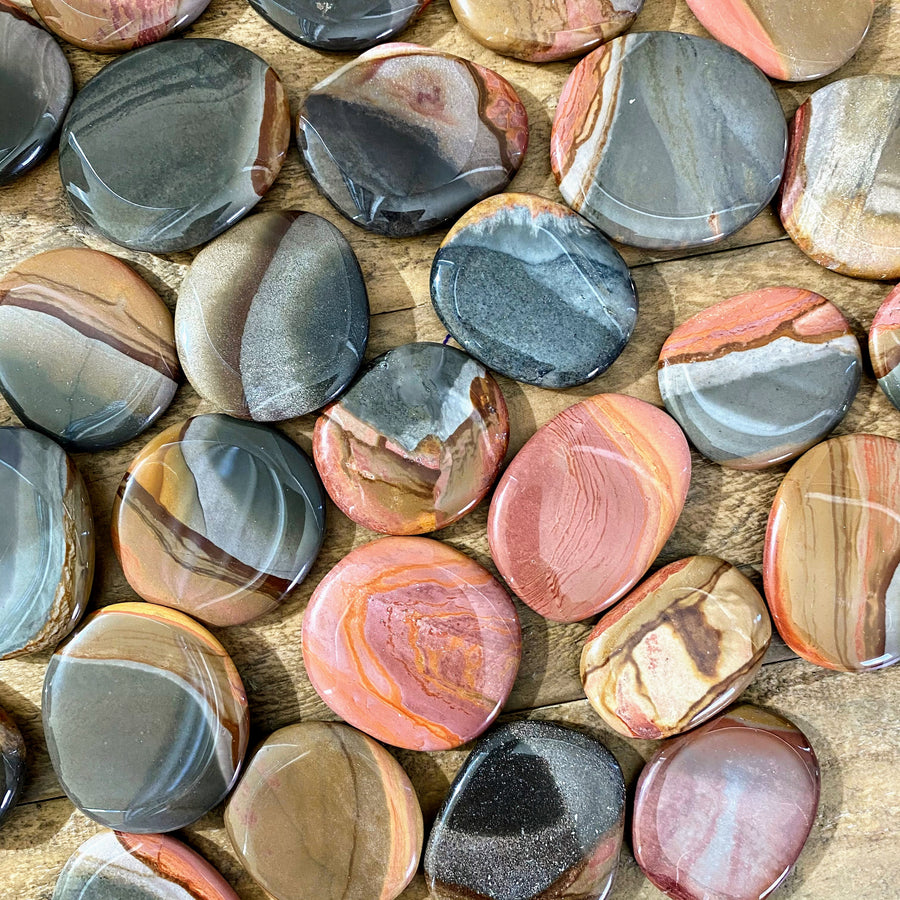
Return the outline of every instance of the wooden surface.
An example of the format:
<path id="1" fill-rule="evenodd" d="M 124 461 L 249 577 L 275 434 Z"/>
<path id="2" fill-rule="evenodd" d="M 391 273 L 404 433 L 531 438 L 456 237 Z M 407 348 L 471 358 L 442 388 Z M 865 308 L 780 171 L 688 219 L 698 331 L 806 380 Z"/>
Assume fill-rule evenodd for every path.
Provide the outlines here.
<path id="1" fill-rule="evenodd" d="M 829 672 L 795 659 L 768 664 L 744 696 L 792 718 L 808 734 L 822 762 L 823 792 L 819 816 L 797 868 L 777 896 L 799 900 L 897 900 L 900 803 L 900 667 L 860 676 Z M 615 366 L 591 384 L 570 391 L 547 391 L 500 380 L 510 408 L 513 429 L 510 455 L 553 414 L 593 392 L 621 391 L 660 404 L 654 367 L 662 342 L 675 325 L 707 305 L 746 290 L 787 283 L 821 292 L 845 310 L 861 340 L 890 285 L 843 278 L 813 264 L 787 238 L 769 209 L 744 230 L 716 247 L 679 254 L 654 254 L 625 248 L 642 304 L 635 336 Z M 21 726 L 31 754 L 25 800 L 0 830 L 0 899 L 49 900 L 60 868 L 76 846 L 99 828 L 75 810 L 63 795 L 47 760 L 40 723 L 41 685 L 49 653 L 0 663 L 0 703 Z M 242 673 L 250 699 L 255 741 L 276 728 L 300 720 L 334 717 L 309 686 L 300 655 L 300 622 L 309 594 L 324 574 L 352 548 L 374 537 L 330 507 L 325 547 L 310 577 L 281 610 L 251 625 L 216 631 Z M 370 290 L 373 323 L 368 357 L 411 339 L 442 340 L 445 335 L 429 301 L 428 274 L 442 232 L 401 242 L 366 234 L 340 218 L 315 191 L 293 147 L 282 173 L 259 208 L 299 208 L 325 215 L 343 231 L 359 256 Z M 758 474 L 723 470 L 694 455 L 694 476 L 685 511 L 658 563 L 695 553 L 715 553 L 757 575 L 768 509 L 785 467 Z M 124 250 L 88 232 L 74 220 L 63 198 L 54 155 L 34 172 L 0 192 L 0 272 L 37 251 L 82 243 L 128 259 L 173 307 L 191 253 L 160 257 Z M 603 726 L 584 700 L 578 677 L 579 650 L 591 624 L 551 625 L 517 603 L 525 631 L 522 668 L 505 713 L 564 721 L 602 736 L 617 755 L 631 783 L 655 745 L 617 738 Z M 472 41 L 455 23 L 447 0 L 436 0 L 403 38 L 454 52 L 496 69 L 513 83 L 529 110 L 532 132 L 530 152 L 511 189 L 559 199 L 548 163 L 549 131 L 555 104 L 573 62 L 536 66 L 501 58 Z M 254 14 L 244 0 L 215 0 L 189 34 L 227 38 L 255 50 L 281 73 L 295 111 L 308 88 L 350 57 L 317 53 L 294 44 Z M 98 533 L 98 566 L 90 608 L 134 598 L 108 544 L 109 510 L 127 464 L 150 435 L 206 407 L 186 385 L 152 432 L 117 450 L 75 457 L 89 484 Z M 854 59 L 828 80 L 776 87 L 788 115 L 819 85 L 837 78 L 869 72 L 900 73 L 900 0 L 879 0 L 871 33 Z M 262 900 L 264 894 L 237 865 L 217 810 L 180 835 L 219 867 L 244 900 Z M 396 753 L 412 778 L 429 821 L 467 751 L 463 750 L 432 754 Z M 839 432 L 870 431 L 900 438 L 900 415 L 876 388 L 869 368 L 858 396 Z M 667 29 L 703 34 L 683 0 L 647 0 L 635 30 Z M 489 566 L 485 505 L 437 536 Z M 648 900 L 662 896 L 644 880 L 626 848 L 612 898 Z M 78 88 L 110 59 L 66 46 Z M 314 416 L 287 423 L 283 429 L 309 451 Z M 420 875 L 403 897 L 408 900 L 427 896 Z M 0 424 L 18 423 L 3 403 Z M 787 655 L 776 647 L 772 660 Z"/>

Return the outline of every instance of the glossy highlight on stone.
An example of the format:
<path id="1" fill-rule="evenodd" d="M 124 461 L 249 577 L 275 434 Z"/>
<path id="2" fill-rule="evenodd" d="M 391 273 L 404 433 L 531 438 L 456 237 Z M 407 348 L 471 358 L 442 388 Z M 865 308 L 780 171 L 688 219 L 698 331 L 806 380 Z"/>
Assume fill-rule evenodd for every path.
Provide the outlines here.
<path id="1" fill-rule="evenodd" d="M 770 895 L 792 871 L 810 832 L 819 806 L 820 780 L 817 758 L 804 734 L 784 717 L 747 705 L 737 706 L 693 732 L 663 744 L 645 767 L 637 784 L 631 836 L 636 860 L 646 876 L 659 889 L 676 900 L 759 900 Z"/>
<path id="2" fill-rule="evenodd" d="M 425 874 L 433 897 L 443 900 L 603 900 L 612 888 L 622 841 L 625 807 L 625 787 L 620 767 L 610 752 L 596 739 L 550 722 L 524 721 L 498 727 L 479 742 L 458 773 L 431 832 L 425 856 Z"/>
<path id="3" fill-rule="evenodd" d="M 182 613 L 148 603 L 123 603 L 107 606 L 90 616 L 82 627 L 51 657 L 45 677 L 42 702 L 43 724 L 52 766 L 66 794 L 85 815 L 108 827 L 137 834 L 173 831 L 197 820 L 223 800 L 235 783 L 247 746 L 249 725 L 246 695 L 236 668 L 220 643 L 204 628 Z"/>
<path id="4" fill-rule="evenodd" d="M 275 609 L 304 580 L 317 556 L 324 538 L 324 492 L 311 461 L 299 447 L 275 429 L 215 414 L 196 416 L 165 430 L 146 445 L 131 464 L 118 490 L 111 517 L 113 546 L 130 586 L 147 601 L 179 609 L 210 625 L 223 626 L 246 623 Z"/>
<path id="5" fill-rule="evenodd" d="M 260 421 L 280 421 L 304 415 L 323 406 L 344 390 L 361 364 L 368 336 L 369 312 L 366 288 L 356 255 L 341 233 L 325 219 L 307 212 L 273 210 L 252 215 L 204 248 L 194 260 L 180 288 L 176 313 L 178 351 L 188 378 L 196 392 L 230 415 Z"/>
<path id="6" fill-rule="evenodd" d="M 26 747 L 18 727 L 2 708 L 0 711 L 0 825 L 16 805 L 24 787 L 26 772 Z"/>
<path id="7" fill-rule="evenodd" d="M 657 739 L 679 734 L 711 718 L 736 699 L 758 672 L 771 639 L 771 626 L 765 602 L 751 582 L 728 562 L 711 556 L 695 556 L 672 563 L 655 573 L 600 619 L 587 640 L 581 656 L 581 676 L 585 694 L 595 710 L 612 729 L 627 737 Z"/>
<path id="8" fill-rule="evenodd" d="M 276 72 L 250 50 L 224 40 L 199 39 L 165 41 L 127 54 L 107 65 L 81 89 L 65 121 L 60 141 L 60 176 L 71 207 L 78 216 L 109 239 L 131 249 L 163 254 L 190 249 L 215 237 L 248 212 L 268 190 L 281 169 L 290 139 L 290 113 L 285 90 Z"/>
<path id="9" fill-rule="evenodd" d="M 883 668 L 900 661 L 900 516 L 900 441 L 869 434 L 854 434 L 833 438 L 811 449 L 793 465 L 778 490 L 769 516 L 763 565 L 765 593 L 778 632 L 795 653 L 816 664 L 844 671 L 865 671 Z"/>
<path id="10" fill-rule="evenodd" d="M 792 459 L 826 436 L 846 415 L 860 384 L 862 365 L 860 346 L 847 320 L 836 306 L 817 293 L 793 287 L 770 287 L 744 294 L 710 306 L 677 327 L 665 342 L 660 353 L 658 375 L 660 391 L 668 412 L 677 420 L 695 447 L 710 460 L 735 469 L 759 469 Z"/>
<path id="11" fill-rule="evenodd" d="M 900 336 L 900 284 L 887 297 L 877 312 L 870 329 L 868 345 L 870 357 L 879 386 L 894 406 L 900 409 Z"/>
<path id="12" fill-rule="evenodd" d="M 499 714 L 516 678 L 521 652 L 521 632 L 515 608 L 502 586 L 483 567 L 448 545 L 420 537 L 386 537 L 353 550 L 327 574 L 315 590 L 305 612 L 302 629 L 303 658 L 310 682 L 326 704 L 351 725 L 386 743 L 415 750 L 442 750 L 457 747 L 480 735 Z"/>
<path id="13" fill-rule="evenodd" d="M 313 442 L 314 459 L 325 488 L 337 505 L 350 519 L 377 532 L 401 535 L 422 534 L 445 527 L 471 511 L 485 495 L 496 478 L 506 452 L 509 435 L 509 420 L 505 400 L 495 380 L 482 366 L 457 349 L 434 343 L 411 343 L 396 348 L 379 357 L 343 397 L 325 410 L 316 424 Z"/>
<path id="14" fill-rule="evenodd" d="M 54 647 L 77 623 L 85 609 L 93 581 L 94 563 L 94 527 L 89 498 L 83 479 L 68 455 L 48 437 L 25 428 L 1 427 L 0 432 L 0 492 L 4 505 L 4 515 L 0 519 L 0 628 L 0 660 Z"/>
<path id="15" fill-rule="evenodd" d="M 467 351 L 490 368 L 518 381 L 548 388 L 562 388 L 583 384 L 605 371 L 621 353 L 632 334 L 637 316 L 637 295 L 627 264 L 597 228 L 564 206 L 533 195 L 503 194 L 484 200 L 464 215 L 451 229 L 435 257 L 431 275 L 431 295 L 436 312 L 452 335 Z"/>
<path id="16" fill-rule="evenodd" d="M 503 190 L 520 167 L 529 141 L 527 112 L 510 84 L 494 71 L 448 53 L 412 44 L 392 43 L 370 50 L 313 87 L 301 109 L 296 130 L 299 149 L 313 181 L 339 212 L 364 229 L 393 237 L 411 236 L 438 227 L 484 197 Z"/>
<path id="17" fill-rule="evenodd" d="M 415 791 L 399 763 L 378 743 L 356 730 L 338 723 L 306 722 L 277 730 L 257 749 L 226 808 L 225 823 L 231 843 L 244 867 L 274 900 L 394 900 L 412 879 L 419 862 L 423 837 L 422 814 Z"/>
<path id="18" fill-rule="evenodd" d="M 21 261 L 0 280 L 0 390 L 20 419 L 72 450 L 94 451 L 122 444 L 144 431 L 167 409 L 177 390 L 180 374 L 171 313 L 153 289 L 124 262 L 105 253 L 83 247 L 52 250 Z"/>
<path id="19" fill-rule="evenodd" d="M 772 199 L 781 181 L 786 151 L 786 127 L 782 108 L 767 78 L 751 63 L 731 48 L 712 40 L 673 32 L 651 32 L 622 36 L 594 51 L 576 66 L 564 88 L 555 115 L 551 138 L 551 165 L 565 201 L 613 239 L 632 246 L 668 250 L 713 244 L 748 224 Z"/>
<path id="20" fill-rule="evenodd" d="M 608 607 L 627 593 L 648 570 L 670 535 L 684 506 L 691 473 L 690 451 L 681 430 L 667 414 L 641 400 L 618 394 L 599 394 L 568 408 L 538 430 L 509 464 L 493 495 L 488 521 L 488 538 L 493 559 L 503 578 L 520 599 L 546 619 L 563 622 L 580 621 Z"/>
<path id="21" fill-rule="evenodd" d="M 816 262 L 841 274 L 864 278 L 890 280 L 900 279 L 900 207 L 896 200 L 896 187 L 900 174 L 900 75 L 864 75 L 837 81 L 817 90 L 797 111 L 790 127 L 790 146 L 780 201 L 780 216 L 784 228 L 800 249 Z"/>

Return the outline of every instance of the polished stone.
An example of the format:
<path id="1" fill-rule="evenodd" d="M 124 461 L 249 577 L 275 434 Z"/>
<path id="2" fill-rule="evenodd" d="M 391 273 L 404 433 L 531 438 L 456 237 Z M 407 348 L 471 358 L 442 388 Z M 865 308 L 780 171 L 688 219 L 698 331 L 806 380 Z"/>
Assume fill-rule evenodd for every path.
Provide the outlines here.
<path id="1" fill-rule="evenodd" d="M 73 82 L 70 67 L 59 45 L 18 6 L 6 0 L 0 0 L 0 146 L 0 186 L 12 181 L 36 165 L 54 148 L 56 135 L 73 95 Z"/>
<path id="2" fill-rule="evenodd" d="M 324 702 L 347 722 L 383 742 L 415 750 L 441 750 L 455 748 L 480 735 L 499 714 L 516 678 L 521 652 L 521 632 L 515 608 L 502 586 L 483 567 L 448 545 L 422 537 L 386 537 L 353 550 L 327 574 L 315 590 L 305 612 L 302 629 L 303 658 L 310 681 Z"/>
<path id="3" fill-rule="evenodd" d="M 49 435 L 70 450 L 92 451 L 116 446 L 138 436 L 167 409 L 177 390 L 180 374 L 171 313 L 153 289 L 125 263 L 111 255 L 87 248 L 66 248 L 43 253 L 20 262 L 0 280 L 0 390 L 19 417 L 28 425 Z"/>
<path id="4" fill-rule="evenodd" d="M 790 722 L 777 714 L 741 704 L 693 732 L 663 744 L 643 770 L 637 786 L 632 827 L 633 848 L 638 865 L 655 886 L 677 900 L 758 900 L 769 896 L 790 873 L 801 852 L 812 827 L 818 806 L 820 781 L 817 759 L 804 734 Z"/>
<path id="5" fill-rule="evenodd" d="M 891 280 L 900 279 L 900 206 L 896 199 L 896 186 L 900 177 L 900 75 L 865 75 L 834 82 L 816 91 L 796 112 L 790 128 L 790 147 L 780 204 L 781 221 L 792 240 L 817 263 L 847 276 Z"/>
<path id="6" fill-rule="evenodd" d="M 445 527 L 470 512 L 486 494 L 499 473 L 508 444 L 509 421 L 505 400 L 495 380 L 481 365 L 457 349 L 433 343 L 404 344 L 379 357 L 347 393 L 323 412 L 316 425 L 313 442 L 314 460 L 325 487 L 337 506 L 352 520 L 374 531 L 400 535 L 421 534 Z"/>
<path id="7" fill-rule="evenodd" d="M 677 424 L 665 413 L 643 401 L 620 394 L 600 394 L 568 408 L 538 430 L 508 466 L 493 495 L 488 520 L 488 538 L 493 561 L 512 590 L 532 609 L 552 621 L 573 622 L 588 618 L 617 601 L 632 588 L 652 564 L 671 533 L 682 510 L 690 481 L 691 463 L 687 442 Z"/>
<path id="8" fill-rule="evenodd" d="M 900 284 L 887 297 L 877 312 L 870 329 L 868 346 L 870 357 L 878 384 L 896 408 L 900 409 L 900 341 Z"/>
<path id="9" fill-rule="evenodd" d="M 798 288 L 770 287 L 737 296 L 706 308 L 676 328 L 665 342 L 659 355 L 658 384 L 667 410 L 677 420 L 695 447 L 708 459 L 733 469 L 759 469 L 792 459 L 826 436 L 845 416 L 856 395 L 862 372 L 861 350 L 849 324 L 838 308 L 817 293 Z"/>
<path id="10" fill-rule="evenodd" d="M 758 673 L 773 632 L 765 602 L 751 582 L 730 563 L 711 556 L 695 556 L 672 563 L 655 573 L 600 619 L 587 640 L 581 656 L 581 676 L 585 694 L 595 710 L 612 729 L 627 737 L 656 740 L 684 732 L 711 718 L 736 699 Z"/>
<path id="11" fill-rule="evenodd" d="M 618 242 L 654 249 L 677 249 L 715 243 L 746 225 L 770 202 L 780 184 L 786 151 L 786 127 L 782 108 L 768 80 L 759 69 L 735 51 L 715 41 L 679 33 L 651 32 L 622 36 L 594 51 L 575 68 L 564 88 L 554 118 L 551 139 L 551 164 L 560 190 L 567 203 Z"/>
<path id="12" fill-rule="evenodd" d="M 198 416 L 166 429 L 146 445 L 127 469 L 112 510 L 113 545 L 131 588 L 146 600 L 181 610 L 208 624 L 222 626 L 246 623 L 275 609 L 306 577 L 321 548 L 324 535 L 324 492 L 311 461 L 299 447 L 275 429 L 215 414 Z"/>
<path id="13" fill-rule="evenodd" d="M 24 428 L 0 427 L 0 493 L 5 511 L 0 523 L 0 660 L 53 647 L 74 628 L 84 611 L 91 589 L 94 567 L 94 531 L 90 503 L 85 484 L 73 462 L 58 445 L 45 436 Z"/>
<path id="14" fill-rule="evenodd" d="M 521 382 L 549 388 L 562 388 L 583 384 L 605 371 L 619 356 L 632 334 L 637 316 L 637 296 L 631 275 L 622 257 L 593 225 L 564 206 L 530 194 L 503 194 L 484 200 L 464 215 L 449 232 L 435 257 L 431 277 L 431 294 L 435 310 L 456 341 L 489 368 Z"/>
<path id="15" fill-rule="evenodd" d="M 478 743 L 458 773 L 431 832 L 425 855 L 425 874 L 433 896 L 441 900 L 603 900 L 612 888 L 622 841 L 625 809 L 625 787 L 621 770 L 613 755 L 596 739 L 555 724 L 528 720 L 499 727 Z"/>
<path id="16" fill-rule="evenodd" d="M 900 516 L 900 441 L 869 434 L 852 434 L 830 439 L 809 451 L 794 464 L 778 489 L 769 518 L 763 564 L 765 594 L 777 629 L 790 648 L 809 661 L 835 670 L 856 671 L 879 669 L 900 662 Z"/>
<path id="17" fill-rule="evenodd" d="M 412 879 L 419 862 L 423 837 L 422 815 L 416 793 L 401 766 L 382 746 L 358 731 L 338 723 L 306 722 L 277 730 L 257 749 L 226 808 L 225 823 L 231 843 L 243 866 L 274 900 L 394 900 Z"/>
<path id="18" fill-rule="evenodd" d="M 290 114 L 286 92 L 277 74 L 258 55 L 225 40 L 199 39 L 166 41 L 128 53 L 106 66 L 81 89 L 65 121 L 60 141 L 60 176 L 71 207 L 78 216 L 115 243 L 160 254 L 189 249 L 214 238 L 249 211 L 267 191 L 282 167 L 290 139 Z"/>
<path id="19" fill-rule="evenodd" d="M 339 212 L 364 229 L 394 237 L 415 235 L 440 226 L 482 198 L 504 189 L 521 165 L 529 141 L 527 112 L 510 84 L 494 71 L 444 52 L 411 44 L 388 44 L 361 55 L 312 88 L 299 113 L 297 135 L 300 152 L 314 182 Z"/>
<path id="20" fill-rule="evenodd" d="M 26 747 L 18 728 L 4 710 L 0 709 L 0 824 L 6 818 L 15 806 L 23 791 L 26 775 Z"/>
<path id="21" fill-rule="evenodd" d="M 43 724 L 52 766 L 66 794 L 84 814 L 107 827 L 134 833 L 168 832 L 194 822 L 223 800 L 236 781 L 247 745 L 249 725 L 246 695 L 237 670 L 222 646 L 207 630 L 180 612 L 145 603 L 122 603 L 108 606 L 96 613 L 51 657 L 45 678 L 42 704 Z"/>
<path id="22" fill-rule="evenodd" d="M 369 312 L 366 288 L 356 256 L 340 232 L 326 220 L 310 213 L 271 210 L 250 216 L 202 250 L 194 260 L 180 288 L 176 312 L 178 352 L 188 378 L 196 392 L 230 415 L 262 421 L 280 421 L 300 416 L 320 408 L 344 390 L 360 366 L 368 338 Z"/>

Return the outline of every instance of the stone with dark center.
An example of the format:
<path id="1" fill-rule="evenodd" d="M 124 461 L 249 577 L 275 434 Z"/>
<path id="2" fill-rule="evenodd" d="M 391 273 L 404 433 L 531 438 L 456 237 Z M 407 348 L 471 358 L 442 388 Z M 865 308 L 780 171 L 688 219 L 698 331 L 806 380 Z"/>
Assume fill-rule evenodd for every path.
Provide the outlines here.
<path id="1" fill-rule="evenodd" d="M 26 747 L 18 728 L 4 710 L 0 709 L 0 824 L 6 818 L 15 806 L 23 790 L 26 776 Z"/>

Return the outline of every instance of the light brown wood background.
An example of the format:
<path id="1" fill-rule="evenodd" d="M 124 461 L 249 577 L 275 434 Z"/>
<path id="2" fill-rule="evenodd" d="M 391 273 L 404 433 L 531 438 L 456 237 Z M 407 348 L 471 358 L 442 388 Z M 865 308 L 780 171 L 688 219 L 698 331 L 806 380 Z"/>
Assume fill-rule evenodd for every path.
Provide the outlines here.
<path id="1" fill-rule="evenodd" d="M 900 667 L 856 677 L 810 666 L 776 648 L 745 698 L 790 716 L 810 737 L 822 765 L 822 803 L 812 834 L 797 867 L 777 896 L 797 900 L 898 900 L 900 841 Z M 784 283 L 815 290 L 836 302 L 847 314 L 863 343 L 872 317 L 892 286 L 841 277 L 813 264 L 788 240 L 770 209 L 724 244 L 699 251 L 660 255 L 624 248 L 638 288 L 641 308 L 635 337 L 611 370 L 589 385 L 569 391 L 546 391 L 500 379 L 512 415 L 511 455 L 549 417 L 593 392 L 624 392 L 660 405 L 654 367 L 662 342 L 674 326 L 707 305 L 746 290 Z M 0 703 L 21 726 L 30 751 L 28 782 L 22 804 L 0 829 L 0 899 L 49 900 L 64 860 L 98 827 L 77 812 L 63 795 L 47 760 L 40 720 L 41 685 L 49 653 L 0 663 Z M 253 624 L 215 632 L 234 657 L 250 697 L 254 742 L 281 726 L 301 720 L 335 718 L 310 687 L 300 653 L 300 620 L 310 593 L 324 574 L 350 549 L 374 537 L 329 506 L 325 548 L 307 581 L 279 611 Z M 440 340 L 446 335 L 430 305 L 427 276 L 442 233 L 400 241 L 370 235 L 348 224 L 316 193 L 293 146 L 281 175 L 259 208 L 302 208 L 325 216 L 343 230 L 359 257 L 371 292 L 372 328 L 368 357 L 411 339 Z M 758 574 L 767 512 L 785 467 L 754 475 L 725 470 L 694 455 L 694 475 L 684 514 L 660 558 L 660 564 L 694 553 L 716 554 Z M 191 253 L 160 257 L 124 250 L 90 233 L 74 220 L 62 195 L 55 154 L 31 174 L 0 191 L 0 272 L 37 251 L 80 243 L 119 255 L 145 276 L 172 308 Z M 551 625 L 517 603 L 524 629 L 524 658 L 506 713 L 571 723 L 607 740 L 632 784 L 654 744 L 615 738 L 584 701 L 577 672 L 581 645 L 591 625 Z M 496 69 L 515 85 L 531 119 L 531 148 L 512 189 L 559 199 L 548 161 L 550 123 L 562 87 L 575 62 L 536 66 L 500 57 L 478 45 L 456 24 L 447 0 L 436 0 L 403 38 L 453 52 Z M 188 34 L 233 40 L 255 50 L 283 76 L 295 111 L 308 89 L 350 57 L 317 53 L 293 43 L 259 18 L 243 0 L 215 0 Z M 167 414 L 144 436 L 117 450 L 75 456 L 91 490 L 98 538 L 97 572 L 90 608 L 134 598 L 111 551 L 108 537 L 110 504 L 127 464 L 150 435 L 187 416 L 210 409 L 185 385 Z M 855 74 L 900 72 L 900 1 L 879 0 L 871 32 L 853 60 L 830 78 L 804 85 L 776 86 L 787 115 L 822 83 Z M 264 894 L 242 870 L 229 847 L 219 809 L 179 835 L 218 866 L 244 900 L 262 900 Z M 427 820 L 431 820 L 467 750 L 430 754 L 396 753 L 416 785 Z M 870 431 L 900 438 L 900 415 L 878 391 L 869 366 L 858 397 L 838 432 Z M 664 29 L 704 34 L 683 0 L 647 0 L 635 30 Z M 485 533 L 485 504 L 437 536 L 491 567 Z M 616 900 L 650 900 L 661 896 L 642 876 L 626 847 L 612 897 Z M 111 58 L 65 47 L 79 88 Z M 284 424 L 284 430 L 309 451 L 314 416 Z M 419 874 L 403 900 L 428 895 Z M 19 423 L 0 401 L 0 424 Z"/>

